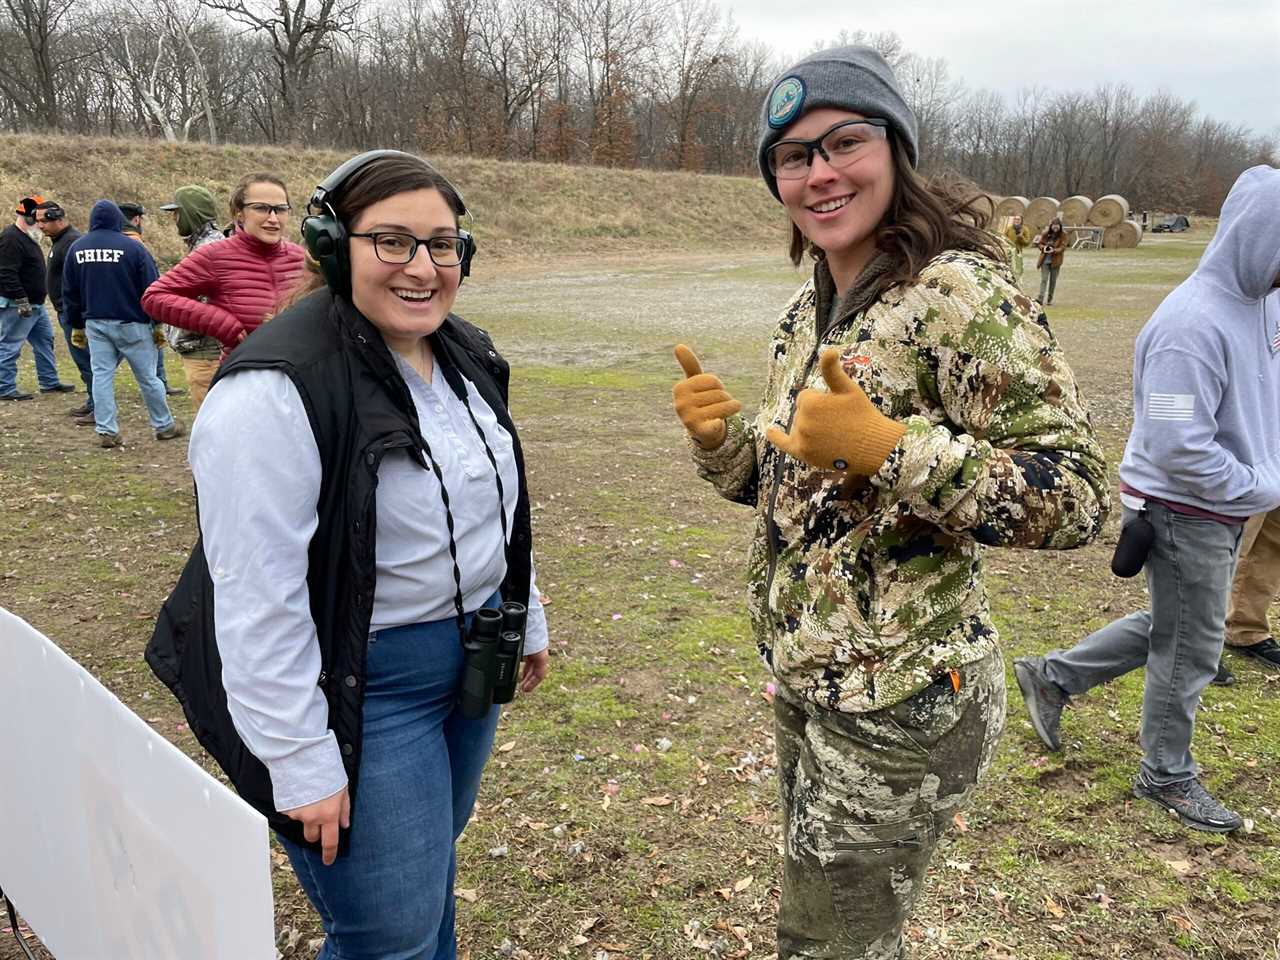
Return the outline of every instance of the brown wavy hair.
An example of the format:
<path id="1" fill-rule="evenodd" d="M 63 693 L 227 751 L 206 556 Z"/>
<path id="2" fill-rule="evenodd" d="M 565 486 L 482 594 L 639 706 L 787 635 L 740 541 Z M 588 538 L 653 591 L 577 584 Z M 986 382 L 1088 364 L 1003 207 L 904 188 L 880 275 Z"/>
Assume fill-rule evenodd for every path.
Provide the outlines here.
<path id="1" fill-rule="evenodd" d="M 285 192 L 286 202 L 289 202 L 289 191 L 286 183 L 279 175 L 269 172 L 257 172 L 245 176 L 238 182 L 231 195 L 229 203 L 229 207 L 233 222 L 236 216 L 243 211 L 247 191 L 250 186 L 257 183 L 268 183 L 278 186 Z"/>
<path id="2" fill-rule="evenodd" d="M 994 202 L 972 182 L 954 173 L 946 172 L 926 178 L 915 170 L 902 143 L 890 134 L 895 181 L 889 208 L 876 233 L 876 249 L 893 257 L 893 267 L 876 280 L 868 296 L 875 300 L 896 286 L 913 284 L 925 265 L 944 250 L 959 250 L 976 252 L 999 262 L 1006 262 L 1005 248 L 987 229 L 994 215 Z M 825 251 L 810 242 L 793 223 L 788 257 L 798 267 L 806 254 L 816 260 L 825 258 Z"/>

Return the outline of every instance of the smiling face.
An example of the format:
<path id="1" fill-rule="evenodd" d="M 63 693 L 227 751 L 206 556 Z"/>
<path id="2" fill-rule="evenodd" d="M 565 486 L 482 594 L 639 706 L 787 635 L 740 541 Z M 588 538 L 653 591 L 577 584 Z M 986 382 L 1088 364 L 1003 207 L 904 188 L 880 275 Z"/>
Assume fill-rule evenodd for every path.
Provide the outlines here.
<path id="1" fill-rule="evenodd" d="M 891 148 L 888 139 L 880 139 L 867 144 L 849 166 L 834 169 L 815 151 L 807 176 L 795 180 L 779 179 L 777 183 L 781 199 L 793 223 L 808 240 L 823 250 L 839 289 L 843 292 L 870 259 L 875 249 L 875 234 L 891 204 L 895 181 Z M 783 139 L 810 139 L 820 137 L 835 124 L 850 120 L 866 119 L 863 115 L 833 108 L 821 108 L 808 112 L 784 131 Z"/>
<path id="2" fill-rule="evenodd" d="M 289 218 L 288 212 L 281 214 L 271 210 L 263 214 L 262 209 L 288 204 L 288 197 L 286 191 L 276 184 L 268 182 L 256 182 L 249 185 L 246 190 L 242 208 L 237 215 L 237 222 L 249 235 L 265 243 L 274 244 L 283 239 L 285 226 Z"/>
<path id="3" fill-rule="evenodd" d="M 378 259 L 373 242 L 368 238 L 352 237 L 350 241 L 352 304 L 380 330 L 391 349 L 407 346 L 435 331 L 451 310 L 461 279 L 461 266 L 438 267 L 431 261 L 425 244 L 421 244 L 408 264 L 387 264 Z M 440 235 L 457 235 L 457 218 L 439 191 L 432 189 L 418 189 L 393 195 L 362 210 L 350 226 L 350 233 L 398 232 L 422 239 Z"/>

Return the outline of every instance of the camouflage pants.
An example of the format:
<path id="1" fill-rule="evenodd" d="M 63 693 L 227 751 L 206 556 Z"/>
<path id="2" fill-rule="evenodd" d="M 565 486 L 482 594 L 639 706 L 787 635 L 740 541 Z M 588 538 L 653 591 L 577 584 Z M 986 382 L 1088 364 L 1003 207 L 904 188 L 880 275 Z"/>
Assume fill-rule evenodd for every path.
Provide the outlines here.
<path id="1" fill-rule="evenodd" d="M 992 761 L 1006 715 L 1005 673 L 999 652 L 962 668 L 958 694 L 948 675 L 898 705 L 867 714 L 845 714 L 801 702 L 793 692 L 780 687 L 775 702 L 777 755 L 784 815 L 785 859 L 778 927 L 778 960 L 898 960 L 906 955 L 901 931 L 918 897 L 938 838 L 965 804 Z"/>

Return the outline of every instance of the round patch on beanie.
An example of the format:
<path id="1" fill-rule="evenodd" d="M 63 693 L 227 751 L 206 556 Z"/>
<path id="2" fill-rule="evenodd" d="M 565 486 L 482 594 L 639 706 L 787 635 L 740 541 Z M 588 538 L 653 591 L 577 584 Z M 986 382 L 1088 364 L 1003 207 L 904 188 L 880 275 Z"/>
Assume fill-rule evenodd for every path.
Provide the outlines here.
<path id="1" fill-rule="evenodd" d="M 783 128 L 797 116 L 802 108 L 805 96 L 805 87 L 800 78 L 792 76 L 783 79 L 776 84 L 770 96 L 768 112 L 768 124 L 775 129 Z"/>

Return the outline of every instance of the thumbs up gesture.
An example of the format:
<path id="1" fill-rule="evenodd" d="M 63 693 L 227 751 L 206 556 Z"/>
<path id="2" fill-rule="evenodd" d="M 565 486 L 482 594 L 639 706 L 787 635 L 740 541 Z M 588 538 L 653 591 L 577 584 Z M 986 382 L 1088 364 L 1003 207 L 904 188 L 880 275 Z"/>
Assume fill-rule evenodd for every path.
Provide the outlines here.
<path id="1" fill-rule="evenodd" d="M 881 467 L 906 430 L 904 425 L 882 415 L 858 385 L 842 370 L 838 350 L 828 350 L 820 357 L 821 372 L 829 392 L 806 388 L 800 392 L 790 434 L 775 426 L 768 429 L 766 439 L 784 453 L 820 469 L 845 471 L 851 475 L 871 476 Z"/>
<path id="2" fill-rule="evenodd" d="M 675 347 L 675 355 L 686 377 L 673 386 L 673 402 L 676 413 L 695 443 L 707 450 L 717 449 L 724 440 L 727 429 L 724 418 L 741 411 L 741 404 L 727 392 L 718 377 L 704 373 L 697 358 L 687 346 L 680 344 Z"/>

